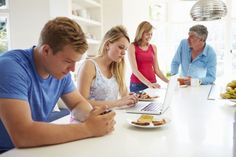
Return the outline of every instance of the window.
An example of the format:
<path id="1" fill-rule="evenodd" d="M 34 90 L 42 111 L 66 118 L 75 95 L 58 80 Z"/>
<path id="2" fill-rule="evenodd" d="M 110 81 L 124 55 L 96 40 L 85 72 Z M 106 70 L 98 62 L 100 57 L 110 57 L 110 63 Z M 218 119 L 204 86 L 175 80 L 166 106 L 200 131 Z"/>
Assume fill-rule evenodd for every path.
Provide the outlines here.
<path id="1" fill-rule="evenodd" d="M 207 43 L 212 46 L 215 50 L 217 54 L 217 77 L 224 76 L 228 67 L 232 64 L 233 65 L 231 69 L 236 69 L 236 1 L 234 0 L 228 0 L 228 5 L 227 3 L 228 9 L 232 8 L 231 14 L 226 15 L 231 17 L 229 18 L 222 18 L 221 20 L 197 22 L 192 20 L 190 16 L 190 11 L 192 7 L 197 1 L 188 1 L 170 0 L 166 0 L 165 7 L 161 7 L 166 9 L 165 14 L 157 14 L 160 16 L 164 16 L 166 17 L 150 18 L 156 29 L 154 30 L 153 37 L 153 43 L 157 45 L 158 52 L 158 56 L 161 70 L 165 72 L 169 72 L 170 68 L 171 61 L 174 55 L 181 40 L 188 37 L 188 32 L 190 27 L 196 24 L 201 24 L 205 25 L 208 29 L 209 34 L 207 39 Z M 155 6 L 149 8 L 159 7 L 163 4 L 163 0 L 152 0 L 150 1 L 156 1 L 149 4 L 155 4 Z M 232 53 L 232 57 L 228 57 L 231 49 Z M 167 20 L 161 20 L 157 21 L 156 19 L 162 19 L 164 18 Z M 232 58 L 232 62 L 227 59 Z M 234 77 L 236 74 L 236 70 L 233 75 Z"/>
<path id="2" fill-rule="evenodd" d="M 232 37 L 231 35 L 232 41 L 232 48 L 231 52 L 232 56 L 232 76 L 236 76 L 236 20 L 234 20 L 232 26 Z M 236 18 L 236 13 L 235 16 Z"/>
<path id="3" fill-rule="evenodd" d="M 0 0 L 0 9 L 7 9 L 6 0 Z"/>
<path id="4" fill-rule="evenodd" d="M 9 48 L 9 28 L 8 30 L 9 22 L 9 12 L 7 0 L 0 0 L 0 53 L 7 51 Z"/>
<path id="5" fill-rule="evenodd" d="M 233 1 L 231 2 L 232 4 L 231 6 L 232 10 L 231 12 L 232 16 L 231 14 L 232 18 L 236 18 L 236 1 L 235 0 L 231 0 Z"/>
<path id="6" fill-rule="evenodd" d="M 8 43 L 7 28 L 7 19 L 9 18 L 2 16 L 0 16 L 0 53 L 4 52 L 8 50 Z"/>

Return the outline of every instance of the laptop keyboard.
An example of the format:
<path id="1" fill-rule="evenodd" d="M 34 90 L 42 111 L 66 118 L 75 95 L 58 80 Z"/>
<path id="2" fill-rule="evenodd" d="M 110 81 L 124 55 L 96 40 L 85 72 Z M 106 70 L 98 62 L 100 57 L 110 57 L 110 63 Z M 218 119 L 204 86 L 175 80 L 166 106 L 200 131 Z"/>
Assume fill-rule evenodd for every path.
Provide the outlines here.
<path id="1" fill-rule="evenodd" d="M 161 104 L 163 103 L 159 102 L 160 103 L 156 102 L 155 103 L 151 103 L 146 106 L 140 110 L 143 111 L 157 111 L 161 109 Z"/>

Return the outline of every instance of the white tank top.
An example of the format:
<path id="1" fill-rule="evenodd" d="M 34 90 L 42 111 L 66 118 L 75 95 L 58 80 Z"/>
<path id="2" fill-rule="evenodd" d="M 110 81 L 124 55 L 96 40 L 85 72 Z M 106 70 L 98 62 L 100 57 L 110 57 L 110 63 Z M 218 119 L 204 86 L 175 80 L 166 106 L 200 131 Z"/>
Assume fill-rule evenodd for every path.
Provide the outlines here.
<path id="1" fill-rule="evenodd" d="M 96 75 L 95 79 L 94 79 L 90 88 L 90 92 L 89 99 L 92 100 L 102 100 L 100 101 L 107 100 L 117 100 L 119 91 L 118 84 L 115 77 L 113 76 L 110 78 L 108 78 L 103 75 L 101 70 L 95 60 L 90 59 L 94 64 L 95 65 Z"/>

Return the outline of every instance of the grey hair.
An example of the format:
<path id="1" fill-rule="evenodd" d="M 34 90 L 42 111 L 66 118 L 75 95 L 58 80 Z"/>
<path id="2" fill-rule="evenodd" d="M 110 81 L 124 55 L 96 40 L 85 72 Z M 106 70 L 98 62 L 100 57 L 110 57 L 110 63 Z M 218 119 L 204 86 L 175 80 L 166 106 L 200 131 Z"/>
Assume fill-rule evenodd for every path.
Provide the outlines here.
<path id="1" fill-rule="evenodd" d="M 207 27 L 206 27 L 203 25 L 196 25 L 192 26 L 189 30 L 191 32 L 195 32 L 196 33 L 198 37 L 202 38 L 204 42 L 206 41 L 208 34 L 208 32 Z"/>

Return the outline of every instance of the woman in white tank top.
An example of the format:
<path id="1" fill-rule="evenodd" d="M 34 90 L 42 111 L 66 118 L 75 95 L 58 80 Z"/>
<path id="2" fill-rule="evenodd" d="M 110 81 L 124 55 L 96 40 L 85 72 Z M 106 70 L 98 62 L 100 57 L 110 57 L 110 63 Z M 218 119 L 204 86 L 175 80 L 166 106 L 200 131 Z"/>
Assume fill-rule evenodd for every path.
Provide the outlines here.
<path id="1" fill-rule="evenodd" d="M 133 94 L 129 94 L 125 82 L 124 72 L 125 64 L 124 59 L 125 51 L 127 50 L 130 41 L 126 29 L 122 26 L 117 26 L 110 29 L 105 35 L 99 49 L 98 56 L 92 59 L 88 59 L 84 61 L 84 62 L 79 69 L 78 74 L 77 86 L 82 96 L 84 96 L 93 106 L 100 105 L 107 105 L 109 108 L 125 106 L 132 106 L 138 101 L 137 97 Z"/>

